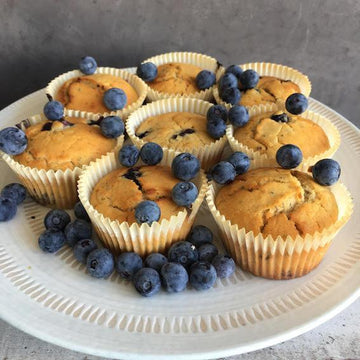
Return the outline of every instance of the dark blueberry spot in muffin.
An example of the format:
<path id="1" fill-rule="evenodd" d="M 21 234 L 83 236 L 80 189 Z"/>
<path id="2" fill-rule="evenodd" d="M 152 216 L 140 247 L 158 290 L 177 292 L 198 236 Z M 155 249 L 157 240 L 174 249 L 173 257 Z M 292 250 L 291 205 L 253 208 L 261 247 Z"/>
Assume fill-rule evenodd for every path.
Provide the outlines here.
<path id="1" fill-rule="evenodd" d="M 52 122 L 48 122 L 44 124 L 41 130 L 42 131 L 50 131 L 52 127 L 53 122 L 52 124 Z"/>
<path id="2" fill-rule="evenodd" d="M 141 192 L 142 190 L 142 186 L 138 179 L 138 178 L 142 176 L 142 174 L 139 169 L 141 169 L 138 167 L 133 167 L 135 168 L 131 168 L 122 176 L 134 182 L 138 187 Z"/>
<path id="3" fill-rule="evenodd" d="M 146 130 L 145 132 L 141 133 L 138 135 L 136 136 L 141 139 L 145 137 L 151 133 L 151 130 Z"/>
<path id="4" fill-rule="evenodd" d="M 271 119 L 277 122 L 281 122 L 286 123 L 289 121 L 289 118 L 286 113 L 283 113 L 279 114 L 273 114 L 271 117 Z"/>
<path id="5" fill-rule="evenodd" d="M 172 139 L 176 139 L 178 137 L 176 136 L 184 137 L 185 135 L 195 133 L 195 130 L 190 128 L 183 130 L 179 133 L 172 136 Z"/>

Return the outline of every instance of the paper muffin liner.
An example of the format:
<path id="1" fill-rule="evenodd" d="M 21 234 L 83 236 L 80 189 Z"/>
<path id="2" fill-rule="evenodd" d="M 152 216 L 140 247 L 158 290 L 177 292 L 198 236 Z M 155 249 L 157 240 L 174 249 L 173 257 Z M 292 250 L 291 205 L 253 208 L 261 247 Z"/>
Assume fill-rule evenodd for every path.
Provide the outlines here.
<path id="1" fill-rule="evenodd" d="M 204 199 L 207 188 L 207 182 L 203 169 L 193 181 L 199 190 L 198 197 L 192 205 L 191 210 L 185 209 L 172 216 L 168 219 L 163 219 L 159 222 L 153 222 L 151 226 L 145 223 L 140 225 L 136 223 L 120 222 L 104 216 L 93 207 L 90 202 L 90 198 L 94 187 L 103 176 L 120 167 L 114 154 L 110 154 L 104 161 L 96 161 L 91 163 L 81 175 L 78 184 L 78 191 L 80 200 L 85 208 L 98 235 L 106 247 L 116 254 L 125 251 L 133 251 L 142 256 L 155 252 L 159 252 L 164 253 L 172 243 L 185 239 L 190 230 L 196 215 Z M 173 158 L 170 154 L 165 154 L 159 165 L 171 166 Z"/>
<path id="2" fill-rule="evenodd" d="M 208 110 L 213 104 L 202 100 L 187 98 L 168 98 L 170 99 L 159 100 L 148 104 L 140 108 L 130 115 L 126 124 L 126 130 L 132 142 L 140 149 L 146 142 L 135 135 L 136 130 L 143 121 L 152 116 L 158 115 L 171 112 L 189 112 L 199 114 L 206 116 Z M 163 146 L 164 153 L 168 153 L 173 157 L 184 151 L 192 153 L 200 160 L 202 168 L 206 170 L 220 160 L 223 149 L 227 141 L 225 134 L 224 136 L 208 145 L 196 144 L 198 146 L 191 149 L 183 150 L 177 150 Z"/>
<path id="3" fill-rule="evenodd" d="M 136 101 L 120 110 L 101 113 L 102 116 L 114 115 L 118 116 L 124 120 L 134 111 L 142 105 L 145 99 L 147 94 L 148 88 L 147 84 L 140 78 L 134 74 L 132 74 L 125 70 L 115 68 L 105 67 L 98 67 L 95 74 L 106 74 L 116 76 L 121 78 L 129 83 L 135 90 L 138 95 L 138 99 Z M 80 70 L 73 70 L 58 76 L 49 83 L 46 89 L 46 94 L 50 95 L 54 98 L 61 87 L 65 82 L 73 78 L 85 76 Z M 81 111 L 83 114 L 91 116 L 100 115 L 91 112 Z"/>
<path id="4" fill-rule="evenodd" d="M 25 166 L 14 160 L 12 156 L 3 153 L 2 158 L 15 173 L 26 188 L 31 197 L 40 204 L 56 208 L 68 209 L 73 208 L 78 199 L 77 190 L 77 181 L 80 175 L 87 164 L 73 169 L 59 170 L 48 170 Z M 35 115 L 21 122 L 19 125 L 24 131 L 27 127 L 47 119 L 43 115 Z M 121 147 L 124 141 L 124 135 L 118 137 L 116 145 L 114 149 L 101 157 L 101 161 L 105 160 L 109 155 L 117 152 Z M 79 117 L 79 112 L 69 110 L 65 112 L 65 116 L 75 117 Z M 85 113 L 81 116 L 91 120 L 95 120 L 98 118 Z"/>
<path id="5" fill-rule="evenodd" d="M 307 172 L 309 167 L 315 165 L 316 162 L 324 158 L 331 158 L 339 148 L 341 140 L 339 131 L 333 123 L 323 116 L 311 111 L 307 111 L 299 115 L 302 117 L 311 120 L 322 128 L 328 138 L 330 147 L 328 150 L 311 157 L 304 158 L 300 165 L 295 169 Z M 228 125 L 226 131 L 226 135 L 231 148 L 234 151 L 238 151 L 246 153 L 249 157 L 251 161 L 250 169 L 253 169 L 261 167 L 277 167 L 278 165 L 275 158 L 269 157 L 269 155 L 253 149 L 241 143 L 235 139 L 234 134 L 235 129 L 233 125 Z M 249 115 L 250 117 L 262 114 L 268 112 L 274 112 L 278 111 L 282 108 L 275 104 L 267 104 L 265 105 L 260 105 L 249 108 Z"/>
<path id="6" fill-rule="evenodd" d="M 186 63 L 198 66 L 204 70 L 208 70 L 212 72 L 216 73 L 220 65 L 216 59 L 212 57 L 205 55 L 197 53 L 189 52 L 173 52 L 159 55 L 149 58 L 141 63 L 149 62 L 153 62 L 156 66 L 162 65 L 168 63 Z M 189 98 L 193 98 L 210 101 L 213 97 L 213 89 L 217 86 L 215 85 L 208 89 L 202 90 L 188 95 L 172 94 L 157 91 L 148 86 L 147 98 L 152 101 L 169 98 L 177 98 L 182 97 Z"/>
<path id="7" fill-rule="evenodd" d="M 308 77 L 297 70 L 290 67 L 278 64 L 271 63 L 257 62 L 252 63 L 248 63 L 239 65 L 243 70 L 251 69 L 256 71 L 260 76 L 271 76 L 279 78 L 283 80 L 290 80 L 299 86 L 301 93 L 308 97 L 310 95 L 312 86 L 310 81 Z M 213 92 L 214 97 L 217 103 L 224 105 L 228 109 L 230 109 L 232 105 L 223 101 L 220 96 L 219 91 L 217 86 L 215 86 Z M 225 68 L 221 67 L 217 72 L 216 77 L 218 83 L 219 79 L 225 72 Z M 277 103 L 281 105 L 285 104 L 285 100 L 278 99 Z"/>
<path id="8" fill-rule="evenodd" d="M 239 228 L 237 224 L 233 224 L 222 215 L 215 206 L 215 199 L 217 194 L 221 187 L 213 182 L 209 186 L 206 195 L 206 200 L 211 213 L 219 228 L 224 245 L 236 262 L 243 270 L 248 271 L 257 276 L 272 279 L 289 279 L 299 277 L 305 275 L 317 266 L 321 261 L 331 243 L 332 240 L 349 219 L 353 210 L 353 202 L 350 194 L 344 185 L 339 183 L 332 186 L 330 188 L 336 199 L 338 207 L 338 218 L 336 222 L 329 227 L 312 235 L 307 234 L 305 237 L 298 236 L 294 238 L 287 236 L 286 238 L 279 236 L 275 238 L 270 235 L 264 237 L 261 233 L 255 236 L 252 231 L 246 232 L 245 228 Z"/>

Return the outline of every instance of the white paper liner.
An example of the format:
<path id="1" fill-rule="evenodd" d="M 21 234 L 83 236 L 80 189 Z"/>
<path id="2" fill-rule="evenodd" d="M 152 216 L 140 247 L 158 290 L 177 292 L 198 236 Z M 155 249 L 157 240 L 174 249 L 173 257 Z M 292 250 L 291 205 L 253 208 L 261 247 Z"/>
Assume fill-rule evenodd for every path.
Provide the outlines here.
<path id="1" fill-rule="evenodd" d="M 148 88 L 147 84 L 144 81 L 134 74 L 132 74 L 125 70 L 115 68 L 105 67 L 98 67 L 95 74 L 106 74 L 116 76 L 121 78 L 129 83 L 135 90 L 139 98 L 134 102 L 121 110 L 105 112 L 100 114 L 103 116 L 115 115 L 121 117 L 124 122 L 131 113 L 142 105 L 146 97 Z M 73 78 L 85 76 L 80 70 L 73 70 L 58 76 L 49 83 L 46 89 L 46 94 L 50 95 L 54 98 L 61 87 L 65 82 Z M 91 112 L 81 111 L 84 115 L 85 114 L 92 116 L 99 115 Z"/>
<path id="2" fill-rule="evenodd" d="M 338 149 L 341 141 L 340 134 L 335 125 L 329 120 L 323 116 L 311 111 L 306 111 L 299 116 L 310 120 L 317 124 L 322 128 L 329 140 L 330 148 L 323 152 L 311 157 L 304 158 L 300 165 L 295 169 L 302 171 L 307 172 L 310 166 L 312 166 L 321 159 L 332 157 Z M 278 165 L 275 158 L 269 157 L 269 155 L 253 149 L 241 143 L 235 139 L 234 134 L 235 129 L 233 125 L 228 125 L 227 127 L 226 134 L 228 141 L 232 150 L 246 153 L 249 157 L 251 161 L 250 168 L 253 169 L 261 167 L 277 167 Z M 275 104 L 268 104 L 264 105 L 260 105 L 249 108 L 249 116 L 251 117 L 268 112 L 275 112 L 281 110 L 281 107 Z M 311 141 L 311 135 L 309 135 L 309 141 Z"/>
<path id="3" fill-rule="evenodd" d="M 86 210 L 97 233 L 105 245 L 115 253 L 126 251 L 133 251 L 143 256 L 153 252 L 164 252 L 174 242 L 185 239 L 192 226 L 196 215 L 203 201 L 207 187 L 207 181 L 202 169 L 198 175 L 193 181 L 199 189 L 198 197 L 192 205 L 191 210 L 185 209 L 167 219 L 152 223 L 151 226 L 145 223 L 140 225 L 136 223 L 121 222 L 105 217 L 100 213 L 91 205 L 90 200 L 93 189 L 100 179 L 110 172 L 120 167 L 117 161 L 115 154 L 111 154 L 103 161 L 98 161 L 92 162 L 80 176 L 78 184 L 78 189 L 79 197 Z M 166 153 L 160 164 L 166 166 L 171 166 L 173 158 L 170 154 Z"/>
<path id="4" fill-rule="evenodd" d="M 189 52 L 173 52 L 159 55 L 149 58 L 141 63 L 149 62 L 153 62 L 156 66 L 162 65 L 168 63 L 186 63 L 198 66 L 203 69 L 216 73 L 220 65 L 216 59 L 209 56 L 197 53 Z M 157 91 L 148 86 L 147 98 L 152 101 L 169 98 L 177 98 L 182 97 L 193 98 L 210 101 L 213 97 L 213 89 L 217 86 L 215 85 L 208 89 L 202 90 L 188 95 L 172 94 Z"/>
<path id="5" fill-rule="evenodd" d="M 171 112 L 187 112 L 194 113 L 206 116 L 208 109 L 214 104 L 197 99 L 185 98 L 168 98 L 170 99 L 159 100 L 146 105 L 140 108 L 130 115 L 126 124 L 126 130 L 132 142 L 140 149 L 146 142 L 135 135 L 136 130 L 140 125 L 144 121 L 149 117 Z M 220 160 L 223 149 L 227 141 L 225 134 L 223 137 L 209 144 L 205 145 L 199 144 L 198 148 L 189 149 L 181 151 L 166 147 L 163 147 L 163 151 L 169 153 L 173 157 L 184 151 L 192 153 L 200 160 L 202 168 L 206 170 Z"/>
<path id="6" fill-rule="evenodd" d="M 74 169 L 60 170 L 49 170 L 33 168 L 25 166 L 14 160 L 12 156 L 2 153 L 2 158 L 17 175 L 26 188 L 30 195 L 38 202 L 43 205 L 57 208 L 68 209 L 72 208 L 78 200 L 77 191 L 77 181 L 82 171 L 86 167 L 87 163 L 81 167 L 75 167 Z M 66 110 L 64 114 L 70 117 L 83 117 L 90 120 L 97 120 L 98 116 L 91 115 L 84 112 L 81 116 L 79 111 Z M 116 153 L 121 148 L 124 141 L 124 135 L 117 138 L 117 142 L 115 147 L 112 151 L 102 156 L 101 161 L 112 153 Z M 44 115 L 35 115 L 27 119 L 28 123 L 33 125 L 46 119 Z M 22 123 L 22 129 L 25 130 L 26 126 Z"/>

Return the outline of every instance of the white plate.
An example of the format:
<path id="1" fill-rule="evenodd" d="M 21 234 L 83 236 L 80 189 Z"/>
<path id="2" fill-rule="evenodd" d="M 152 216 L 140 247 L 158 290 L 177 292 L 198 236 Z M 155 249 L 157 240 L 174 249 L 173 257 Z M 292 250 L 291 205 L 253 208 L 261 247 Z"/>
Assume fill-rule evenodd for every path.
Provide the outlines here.
<path id="1" fill-rule="evenodd" d="M 213 289 L 201 293 L 190 289 L 182 293 L 170 295 L 162 291 L 152 298 L 143 298 L 136 293 L 133 286 L 114 274 L 107 280 L 96 280 L 87 275 L 83 266 L 76 262 L 70 249 L 66 247 L 54 255 L 42 254 L 37 245 L 37 237 L 43 229 L 42 222 L 46 209 L 29 200 L 19 208 L 16 218 L 9 222 L 0 224 L 0 316 L 11 324 L 28 333 L 49 342 L 78 351 L 106 357 L 128 359 L 200 359 L 222 357 L 251 351 L 278 343 L 308 331 L 334 316 L 354 301 L 360 294 L 360 224 L 359 220 L 360 178 L 360 131 L 340 115 L 314 100 L 310 100 L 310 109 L 321 113 L 334 122 L 341 132 L 342 144 L 335 157 L 342 165 L 342 180 L 354 196 L 355 210 L 352 218 L 336 238 L 320 266 L 305 277 L 286 281 L 271 281 L 255 277 L 238 269 L 235 275 L 229 279 L 218 281 Z M 18 101 L 0 112 L 0 128 L 13 124 L 30 115 L 40 112 L 46 100 L 43 89 Z M 0 162 L 1 187 L 16 178 L 5 164 Z M 213 227 L 213 223 L 204 206 L 199 216 L 199 222 Z"/>

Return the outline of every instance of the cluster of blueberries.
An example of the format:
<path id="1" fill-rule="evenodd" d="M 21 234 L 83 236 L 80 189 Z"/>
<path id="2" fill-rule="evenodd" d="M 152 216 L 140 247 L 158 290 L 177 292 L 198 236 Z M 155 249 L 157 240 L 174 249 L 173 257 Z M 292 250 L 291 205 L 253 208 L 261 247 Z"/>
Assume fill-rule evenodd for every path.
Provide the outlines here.
<path id="1" fill-rule="evenodd" d="M 17 206 L 21 204 L 25 200 L 26 196 L 26 188 L 22 185 L 18 183 L 12 183 L 5 186 L 2 190 L 0 194 L 0 222 L 11 220 L 16 214 L 17 210 Z"/>

